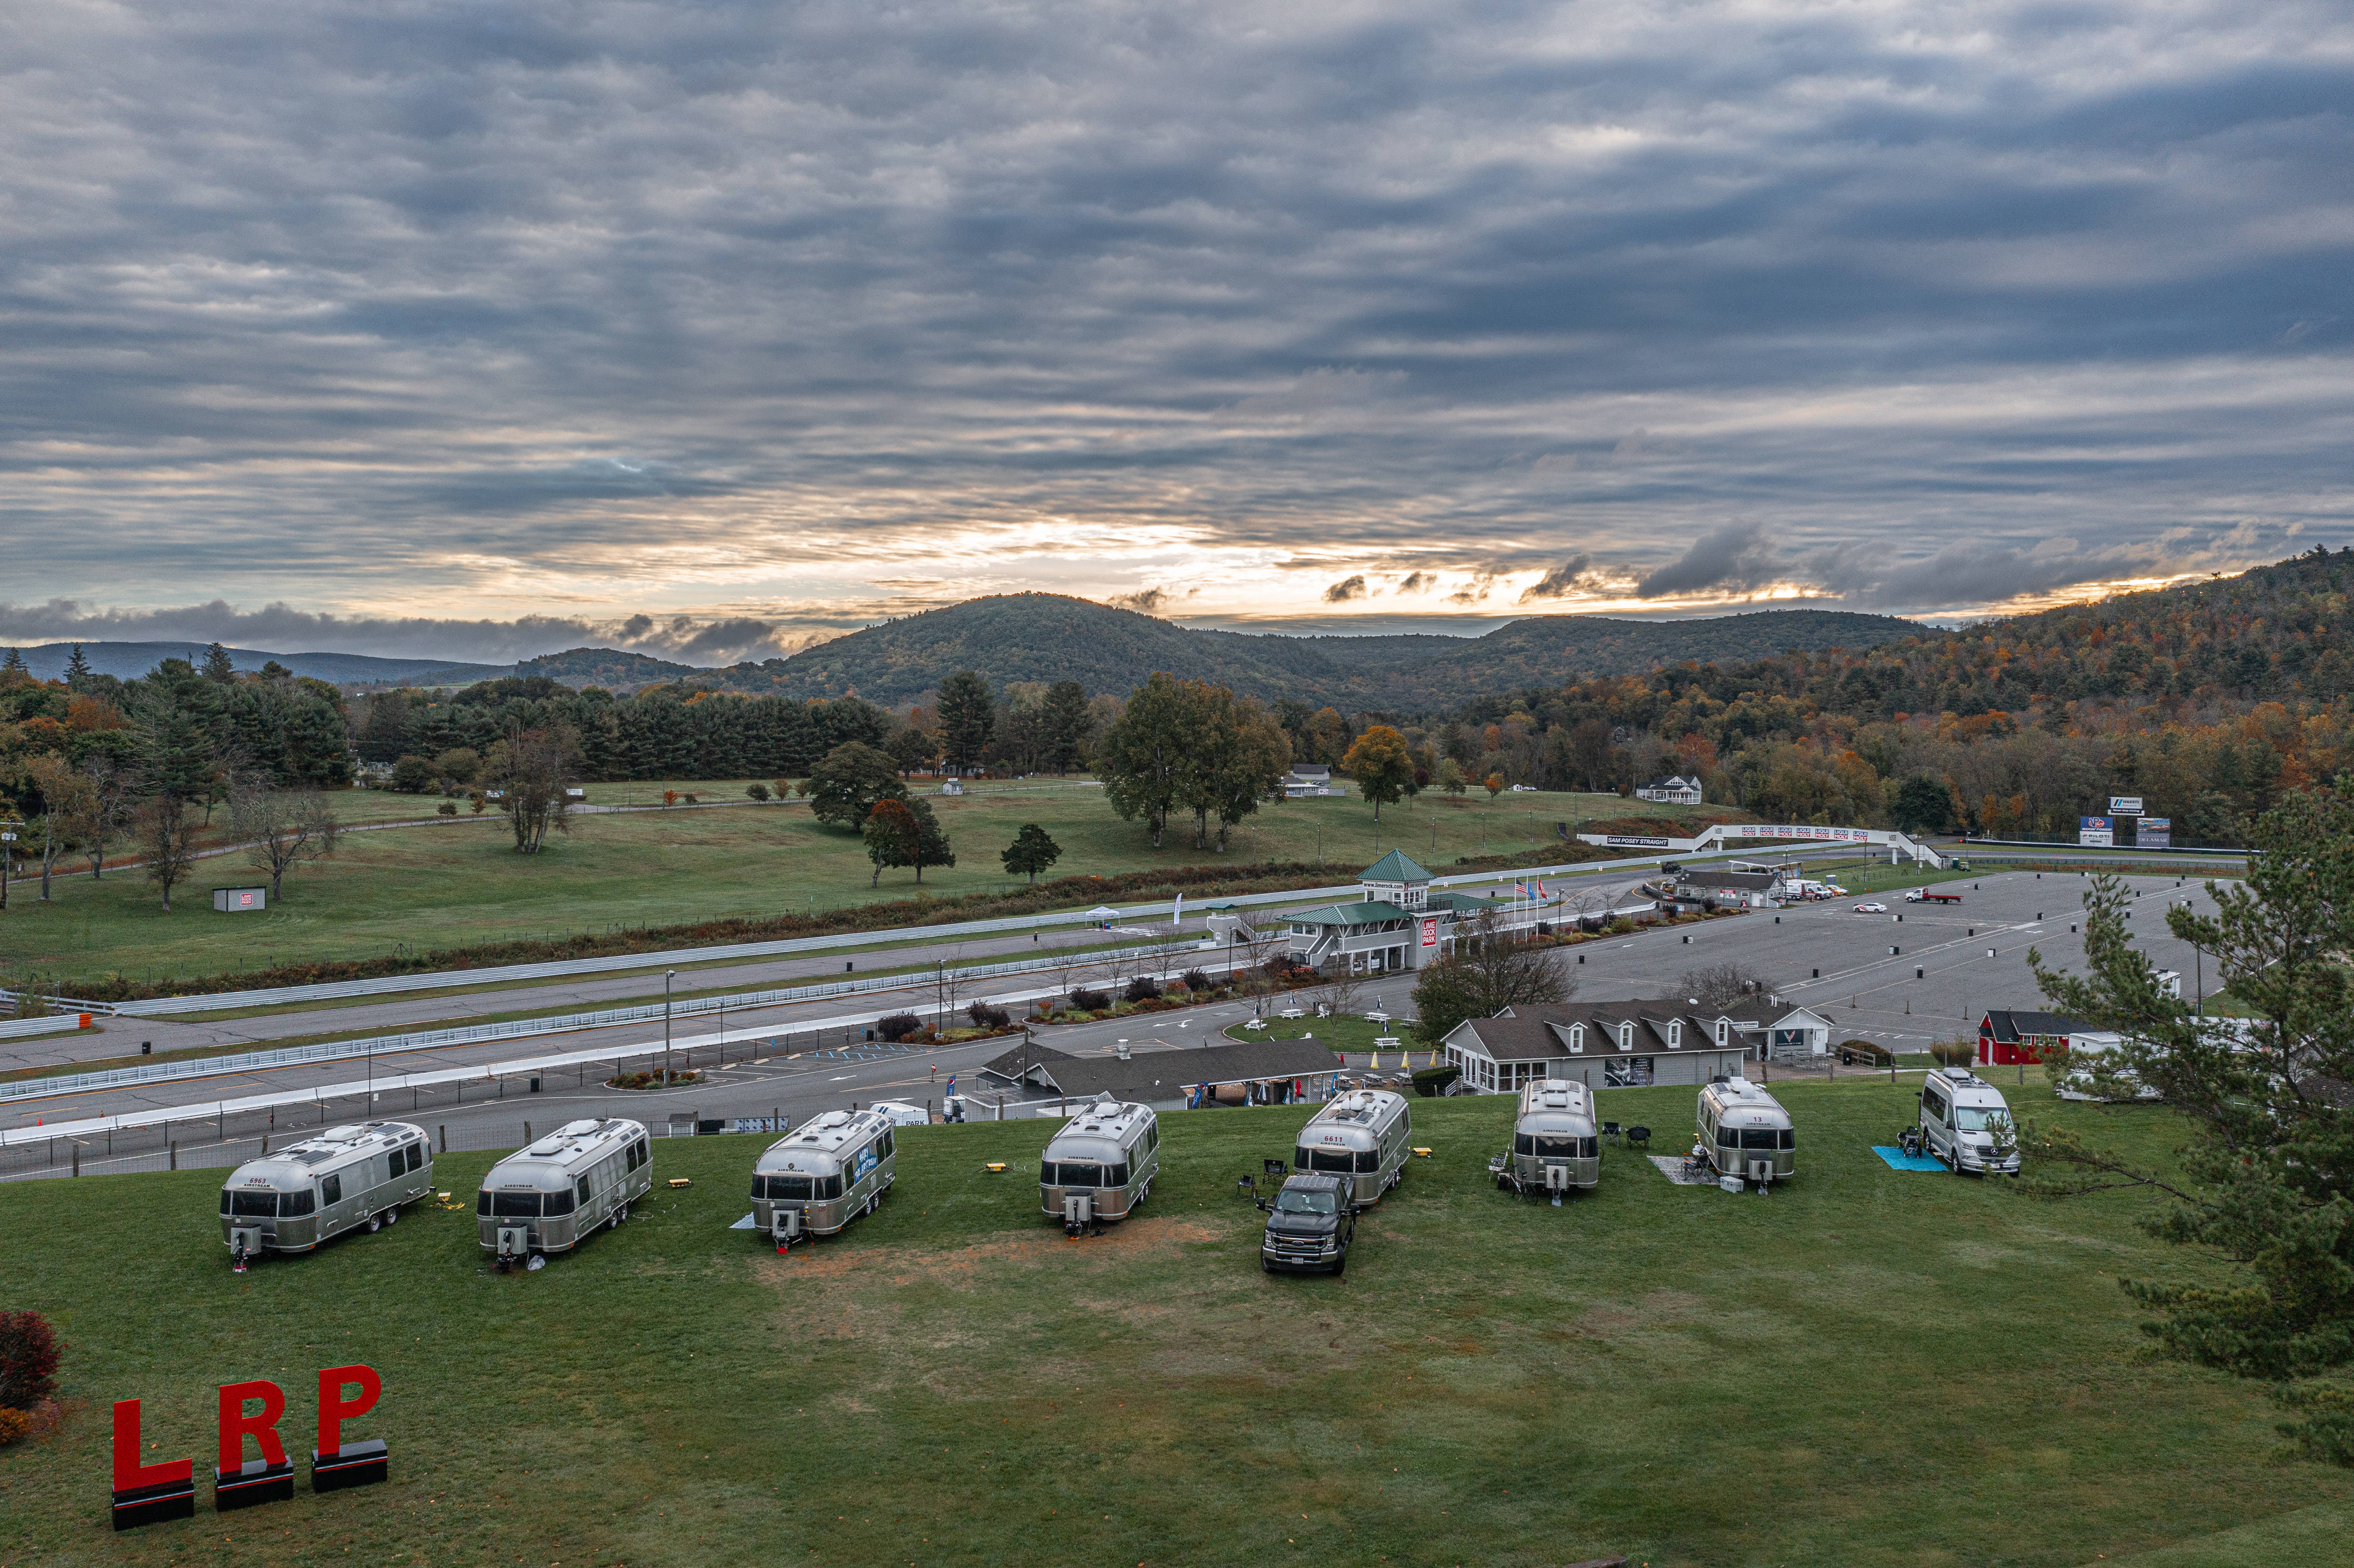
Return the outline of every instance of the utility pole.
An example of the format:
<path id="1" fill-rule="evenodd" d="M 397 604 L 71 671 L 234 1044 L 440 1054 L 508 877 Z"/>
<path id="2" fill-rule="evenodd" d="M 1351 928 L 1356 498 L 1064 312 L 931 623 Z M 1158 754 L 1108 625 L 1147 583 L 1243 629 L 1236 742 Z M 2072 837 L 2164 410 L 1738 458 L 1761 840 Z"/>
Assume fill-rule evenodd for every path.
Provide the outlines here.
<path id="1" fill-rule="evenodd" d="M 5 911 L 8 906 L 8 879 L 15 851 L 14 847 L 25 824 L 22 820 L 11 818 L 0 821 L 0 911 Z"/>
<path id="2" fill-rule="evenodd" d="M 665 994 L 663 1073 L 663 1086 L 669 1086 L 672 1080 L 672 982 L 677 971 L 666 969 L 664 975 Z"/>

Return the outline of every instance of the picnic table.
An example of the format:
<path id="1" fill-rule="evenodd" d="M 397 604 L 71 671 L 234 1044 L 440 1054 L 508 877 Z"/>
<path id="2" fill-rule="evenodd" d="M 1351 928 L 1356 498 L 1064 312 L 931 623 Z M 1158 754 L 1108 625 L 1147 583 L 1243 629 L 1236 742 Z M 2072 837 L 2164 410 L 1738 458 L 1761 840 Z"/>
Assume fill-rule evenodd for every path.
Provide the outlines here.
<path id="1" fill-rule="evenodd" d="M 1266 1026 L 1263 1020 L 1258 1018 L 1254 1018 L 1246 1022 L 1243 1026 L 1247 1031 L 1263 1031 Z"/>
<path id="2" fill-rule="evenodd" d="M 1282 1019 L 1292 1020 L 1302 1018 L 1305 1014 L 1303 1009 L 1294 1008 L 1283 1010 L 1279 1014 Z"/>

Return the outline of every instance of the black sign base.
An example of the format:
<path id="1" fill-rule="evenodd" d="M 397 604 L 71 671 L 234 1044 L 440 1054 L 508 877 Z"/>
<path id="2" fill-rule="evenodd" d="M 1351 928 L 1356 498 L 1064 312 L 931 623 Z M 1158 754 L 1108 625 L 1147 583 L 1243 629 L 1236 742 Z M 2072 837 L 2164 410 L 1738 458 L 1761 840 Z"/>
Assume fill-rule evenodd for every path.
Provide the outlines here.
<path id="1" fill-rule="evenodd" d="M 195 1484 L 192 1473 L 188 1478 L 148 1486 L 112 1491 L 112 1527 L 117 1531 L 168 1520 L 192 1518 L 195 1511 Z"/>
<path id="2" fill-rule="evenodd" d="M 233 1471 L 217 1469 L 215 1499 L 216 1512 L 224 1512 L 272 1501 L 291 1500 L 293 1494 L 293 1470 L 291 1463 L 271 1464 L 257 1457 Z"/>
<path id="3" fill-rule="evenodd" d="M 388 1446 L 384 1440 L 366 1440 L 345 1444 L 334 1451 L 312 1450 L 312 1488 L 314 1494 L 384 1482 L 388 1478 Z"/>

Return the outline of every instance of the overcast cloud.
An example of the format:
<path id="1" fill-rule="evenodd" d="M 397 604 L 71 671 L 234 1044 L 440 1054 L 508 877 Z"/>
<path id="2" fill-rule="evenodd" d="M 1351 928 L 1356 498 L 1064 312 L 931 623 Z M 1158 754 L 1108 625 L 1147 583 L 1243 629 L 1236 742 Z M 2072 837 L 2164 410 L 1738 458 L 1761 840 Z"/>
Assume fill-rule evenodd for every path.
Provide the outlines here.
<path id="1" fill-rule="evenodd" d="M 2354 23 L 2342 5 L 1337 4 L 626 5 L 611 0 L 95 6 L 30 0 L 11 13 L 0 120 L 0 524 L 11 550 L 0 637 L 140 635 L 496 659 L 595 639 L 716 662 L 975 593 L 1044 587 L 1232 625 L 1350 613 L 1369 584 L 1396 582 L 1424 613 L 1622 609 L 1676 614 L 1769 595 L 1944 617 L 2353 539 Z"/>

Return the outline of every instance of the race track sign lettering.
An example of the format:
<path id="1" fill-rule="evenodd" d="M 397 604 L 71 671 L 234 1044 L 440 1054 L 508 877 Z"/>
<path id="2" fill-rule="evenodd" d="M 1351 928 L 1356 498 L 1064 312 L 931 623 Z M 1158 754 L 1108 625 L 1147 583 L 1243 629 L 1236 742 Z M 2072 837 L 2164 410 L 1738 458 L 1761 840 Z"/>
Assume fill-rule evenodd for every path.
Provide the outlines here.
<path id="1" fill-rule="evenodd" d="M 2170 817 L 2144 816 L 2138 820 L 2137 833 L 2137 846 L 2149 848 L 2171 848 Z"/>
<path id="2" fill-rule="evenodd" d="M 2127 816 L 2140 816 L 2143 812 L 2143 797 L 2113 796 L 2109 798 L 2109 813 L 2112 817 Z"/>
<path id="3" fill-rule="evenodd" d="M 1420 945 L 1424 948 L 1436 948 L 1438 942 L 1437 921 L 1435 917 L 1426 917 L 1421 922 Z"/>
<path id="4" fill-rule="evenodd" d="M 255 1379 L 217 1388 L 215 1509 L 220 1513 L 292 1498 L 294 1473 L 277 1426 L 286 1413 L 286 1394 L 275 1383 Z M 317 1446 L 312 1450 L 311 1486 L 315 1494 L 385 1481 L 388 1474 L 388 1446 L 381 1439 L 345 1440 L 342 1423 L 373 1410 L 382 1394 L 382 1377 L 368 1366 L 355 1364 L 321 1370 L 317 1375 Z M 139 1400 L 128 1398 L 113 1404 L 111 1523 L 116 1531 L 195 1515 L 194 1458 L 145 1463 Z M 244 1457 L 249 1436 L 260 1456 L 252 1460 Z M 260 1411 L 247 1414 L 248 1404 L 260 1404 Z"/>

